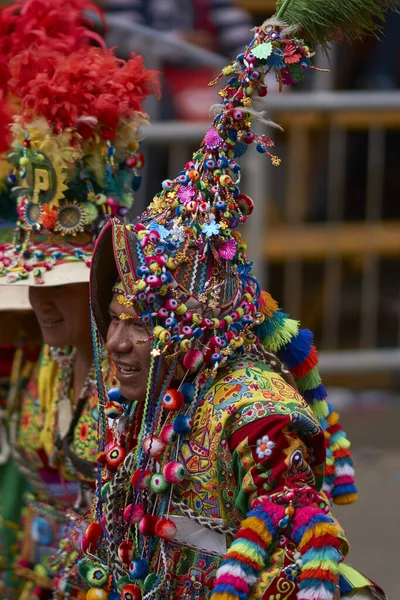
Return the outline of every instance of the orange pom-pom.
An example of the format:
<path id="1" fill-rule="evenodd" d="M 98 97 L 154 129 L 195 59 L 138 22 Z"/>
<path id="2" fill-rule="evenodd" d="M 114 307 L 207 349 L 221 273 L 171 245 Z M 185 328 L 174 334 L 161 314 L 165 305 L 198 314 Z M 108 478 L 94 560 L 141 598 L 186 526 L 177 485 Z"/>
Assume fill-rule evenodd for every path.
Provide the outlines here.
<path id="1" fill-rule="evenodd" d="M 48 230 L 52 230 L 57 220 L 57 211 L 51 207 L 49 205 L 45 204 L 42 209 L 42 213 L 41 220 L 43 227 Z"/>

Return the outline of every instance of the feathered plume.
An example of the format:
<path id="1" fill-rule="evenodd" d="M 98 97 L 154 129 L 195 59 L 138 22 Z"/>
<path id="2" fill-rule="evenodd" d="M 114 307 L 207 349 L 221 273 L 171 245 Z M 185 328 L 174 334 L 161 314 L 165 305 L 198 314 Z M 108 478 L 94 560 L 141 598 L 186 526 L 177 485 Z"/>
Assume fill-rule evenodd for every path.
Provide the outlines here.
<path id="1" fill-rule="evenodd" d="M 98 20 L 102 21 L 101 11 L 93 4 L 86 0 L 18 0 L 11 5 L 0 9 L 0 84 L 3 90 L 7 91 L 7 83 L 10 78 L 10 62 L 18 56 L 18 62 L 27 64 L 28 58 L 23 56 L 26 51 L 31 59 L 34 51 L 40 53 L 44 48 L 48 53 L 57 52 L 66 56 L 76 50 L 93 42 L 97 45 L 104 46 L 104 42 L 99 34 L 94 31 L 94 20 L 97 16 Z"/>
<path id="2" fill-rule="evenodd" d="M 134 114 L 141 111 L 142 104 L 147 96 L 159 90 L 155 71 L 146 71 L 143 60 L 140 56 L 134 55 L 127 61 L 122 61 L 116 57 L 113 50 L 90 47 L 77 50 L 66 57 L 60 54 L 51 56 L 47 54 L 49 68 L 40 73 L 33 79 L 24 80 L 24 69 L 20 62 L 14 72 L 13 88 L 19 85 L 18 74 L 25 91 L 22 101 L 24 122 L 27 123 L 34 118 L 43 117 L 50 123 L 55 133 L 69 128 L 76 128 L 77 132 L 85 139 L 92 137 L 95 133 L 104 139 L 113 139 L 118 125 L 122 120 L 131 118 Z"/>
<path id="3" fill-rule="evenodd" d="M 386 11 L 390 9 L 398 10 L 398 0 L 282 0 L 278 0 L 276 18 L 285 22 L 288 26 L 301 30 L 302 35 L 309 43 L 325 45 L 331 41 L 345 39 L 354 39 L 361 38 L 370 33 L 377 34 L 381 33 L 381 25 L 384 20 Z"/>

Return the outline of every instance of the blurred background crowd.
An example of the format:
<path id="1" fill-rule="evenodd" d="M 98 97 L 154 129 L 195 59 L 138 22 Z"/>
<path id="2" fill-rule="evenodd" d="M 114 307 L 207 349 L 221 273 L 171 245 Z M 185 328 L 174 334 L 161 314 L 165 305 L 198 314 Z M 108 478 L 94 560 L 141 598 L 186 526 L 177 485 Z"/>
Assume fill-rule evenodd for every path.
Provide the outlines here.
<path id="1" fill-rule="evenodd" d="M 389 597 L 396 598 L 398 552 L 400 481 L 400 452 L 398 433 L 400 398 L 400 286 L 399 269 L 400 247 L 400 163 L 399 159 L 400 125 L 399 57 L 400 15 L 390 12 L 380 41 L 371 38 L 365 43 L 332 46 L 327 57 L 319 57 L 321 72 L 315 71 L 302 83 L 280 94 L 273 80 L 262 106 L 274 120 L 284 126 L 284 132 L 273 135 L 282 164 L 279 168 L 269 165 L 262 155 L 243 158 L 244 189 L 255 201 L 258 218 L 252 219 L 246 237 L 259 279 L 290 315 L 315 332 L 321 354 L 321 370 L 329 390 L 331 402 L 342 412 L 343 425 L 352 441 L 360 496 L 358 503 L 337 512 L 353 543 L 352 557 L 370 576 L 381 582 Z M 273 0 L 104 0 L 100 3 L 108 18 L 107 43 L 118 47 L 123 58 L 135 49 L 145 57 L 147 66 L 161 71 L 163 80 L 163 96 L 160 102 L 153 100 L 146 106 L 152 121 L 142 148 L 146 158 L 143 182 L 135 211 L 139 213 L 165 177 L 174 175 L 203 135 L 210 105 L 217 101 L 216 88 L 206 86 L 244 46 L 252 27 L 275 12 Z M 8 342 L 18 332 L 9 330 L 2 319 L 0 343 Z M 28 322 L 24 328 L 33 340 L 35 324 Z M 0 372 L 7 369 L 7 353 L 3 352 Z"/>

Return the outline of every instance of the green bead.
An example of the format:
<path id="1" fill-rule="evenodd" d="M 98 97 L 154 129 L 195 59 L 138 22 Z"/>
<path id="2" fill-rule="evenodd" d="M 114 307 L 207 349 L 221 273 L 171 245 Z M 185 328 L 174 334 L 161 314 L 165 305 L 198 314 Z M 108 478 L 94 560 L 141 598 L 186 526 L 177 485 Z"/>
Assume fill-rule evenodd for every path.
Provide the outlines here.
<path id="1" fill-rule="evenodd" d="M 147 592 L 151 591 L 154 587 L 157 581 L 157 574 L 155 573 L 149 573 L 145 579 L 144 584 L 144 588 L 145 592 Z"/>
<path id="2" fill-rule="evenodd" d="M 93 562 L 89 559 L 88 558 L 84 558 L 79 561 L 77 565 L 78 571 L 81 576 L 81 577 L 86 578 L 86 576 L 89 570 L 94 566 Z"/>
<path id="3" fill-rule="evenodd" d="M 30 161 L 29 160 L 27 157 L 21 157 L 19 161 L 20 166 L 21 165 L 25 165 L 29 164 Z"/>
<path id="4" fill-rule="evenodd" d="M 104 567 L 100 566 L 97 566 L 92 568 L 88 571 L 86 575 L 86 579 L 89 585 L 95 587 L 102 587 L 106 584 L 108 580 L 109 574 L 108 570 Z"/>
<path id="5" fill-rule="evenodd" d="M 132 582 L 129 576 L 124 576 L 118 581 L 117 586 L 118 590 L 121 591 L 125 585 L 126 585 Z"/>
<path id="6" fill-rule="evenodd" d="M 101 491 L 101 496 L 104 500 L 106 498 L 109 492 L 110 486 L 110 482 L 107 482 L 102 486 Z"/>
<path id="7" fill-rule="evenodd" d="M 162 493 L 168 490 L 169 486 L 169 485 L 162 474 L 161 473 L 157 473 L 152 476 L 150 482 L 150 487 L 153 492 L 158 493 Z"/>

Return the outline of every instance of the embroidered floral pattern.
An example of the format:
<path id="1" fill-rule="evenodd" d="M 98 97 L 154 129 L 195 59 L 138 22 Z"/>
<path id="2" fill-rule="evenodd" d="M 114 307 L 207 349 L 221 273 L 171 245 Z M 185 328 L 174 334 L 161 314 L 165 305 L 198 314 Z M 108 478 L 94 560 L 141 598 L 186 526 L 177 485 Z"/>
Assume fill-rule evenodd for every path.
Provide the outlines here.
<path id="1" fill-rule="evenodd" d="M 256 452 L 259 459 L 262 459 L 268 456 L 272 456 L 272 451 L 275 446 L 275 443 L 269 439 L 268 435 L 264 435 L 262 438 L 257 440 L 257 445 Z"/>

